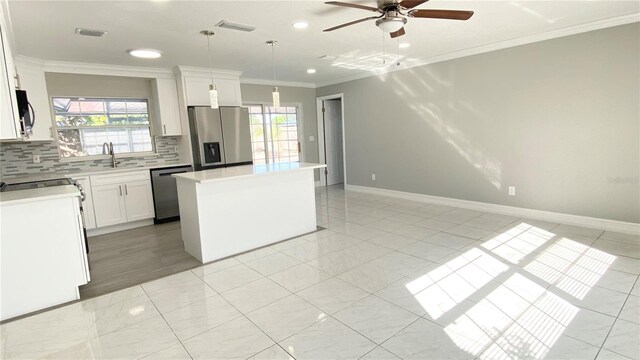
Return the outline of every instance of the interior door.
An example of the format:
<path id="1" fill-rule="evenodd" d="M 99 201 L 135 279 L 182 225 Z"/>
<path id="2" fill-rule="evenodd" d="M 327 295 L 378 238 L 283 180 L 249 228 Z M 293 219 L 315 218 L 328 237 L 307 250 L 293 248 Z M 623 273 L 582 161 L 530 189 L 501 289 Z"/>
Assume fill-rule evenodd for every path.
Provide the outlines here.
<path id="1" fill-rule="evenodd" d="M 146 180 L 142 180 L 138 181 L 131 181 L 124 184 L 124 196 L 126 207 L 127 221 L 134 221 L 152 218 L 154 215 L 153 198 L 150 181 Z"/>
<path id="2" fill-rule="evenodd" d="M 326 181 L 328 185 L 340 184 L 344 182 L 343 152 L 342 135 L 342 108 L 341 99 L 329 100 L 324 101 L 324 121 L 325 143 L 325 156 L 327 167 Z"/>
<path id="3" fill-rule="evenodd" d="M 110 184 L 106 185 L 92 186 L 92 191 L 96 223 L 97 227 L 101 227 L 123 223 L 127 221 L 127 215 L 124 200 L 124 190 L 121 184 Z"/>

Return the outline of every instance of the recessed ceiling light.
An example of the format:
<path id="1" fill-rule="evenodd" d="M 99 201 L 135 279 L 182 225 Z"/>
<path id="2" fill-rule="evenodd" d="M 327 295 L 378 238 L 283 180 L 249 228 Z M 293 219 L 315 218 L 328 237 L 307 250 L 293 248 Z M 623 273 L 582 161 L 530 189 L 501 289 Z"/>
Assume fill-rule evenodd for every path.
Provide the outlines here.
<path id="1" fill-rule="evenodd" d="M 309 24 L 306 22 L 300 21 L 302 22 L 297 22 L 293 24 L 293 27 L 296 29 L 304 29 L 308 28 Z"/>
<path id="2" fill-rule="evenodd" d="M 310 69 L 307 69 L 307 73 L 310 74 L 314 74 L 316 73 L 316 69 L 312 68 L 308 68 Z"/>
<path id="3" fill-rule="evenodd" d="M 152 49 L 132 49 L 127 51 L 130 55 L 135 57 L 147 59 L 154 59 L 159 58 L 162 56 L 162 52 L 158 50 Z"/>
<path id="4" fill-rule="evenodd" d="M 409 48 L 410 46 L 410 44 L 408 43 L 401 43 L 397 46 L 402 49 Z"/>

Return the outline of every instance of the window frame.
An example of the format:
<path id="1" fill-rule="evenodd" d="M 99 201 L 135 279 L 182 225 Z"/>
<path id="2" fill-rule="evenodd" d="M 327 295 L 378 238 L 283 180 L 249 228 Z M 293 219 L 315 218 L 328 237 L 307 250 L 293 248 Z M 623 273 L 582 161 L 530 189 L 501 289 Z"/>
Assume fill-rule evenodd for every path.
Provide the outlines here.
<path id="1" fill-rule="evenodd" d="M 152 150 L 150 151 L 136 152 L 116 153 L 116 158 L 133 158 L 143 156 L 157 156 L 156 137 L 154 134 L 154 111 L 152 108 L 152 100 L 144 97 L 120 96 L 85 96 L 58 95 L 49 97 L 49 102 L 52 121 L 52 134 L 58 153 L 59 161 L 64 162 L 91 161 L 105 159 L 109 159 L 111 156 L 107 154 L 91 155 L 71 157 L 63 157 L 58 139 L 58 130 L 70 129 L 69 130 L 88 128 L 145 128 L 149 128 Z M 88 126 L 74 126 L 62 127 L 57 125 L 54 103 L 54 98 L 86 99 L 107 100 L 144 100 L 147 104 L 147 113 L 149 121 L 148 125 L 139 124 L 126 126 L 118 125 L 107 125 L 90 127 Z"/>
<path id="2" fill-rule="evenodd" d="M 303 105 L 301 102 L 282 102 L 279 107 L 295 107 L 297 110 L 296 117 L 297 134 L 300 145 L 300 150 L 298 156 L 298 162 L 303 163 L 305 159 L 306 150 L 304 134 L 304 128 Z M 243 103 L 242 107 L 259 106 L 262 108 L 263 117 L 267 115 L 264 107 L 272 107 L 273 103 L 271 102 L 249 101 Z M 266 147 L 265 148 L 265 156 L 268 157 L 271 149 L 271 142 L 268 141 L 266 132 L 263 132 L 263 136 L 265 140 Z M 268 164 L 274 164 L 269 162 Z"/>

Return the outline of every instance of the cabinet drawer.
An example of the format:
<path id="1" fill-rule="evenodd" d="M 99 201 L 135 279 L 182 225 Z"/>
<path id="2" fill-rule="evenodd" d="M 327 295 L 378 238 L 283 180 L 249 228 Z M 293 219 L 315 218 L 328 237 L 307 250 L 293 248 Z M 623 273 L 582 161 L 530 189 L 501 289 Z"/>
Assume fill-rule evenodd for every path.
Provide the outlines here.
<path id="1" fill-rule="evenodd" d="M 129 182 L 136 181 L 150 180 L 150 174 L 148 170 L 135 170 L 137 171 L 125 172 L 120 172 L 112 174 L 91 175 L 91 182 L 92 186 L 106 185 L 117 184 L 121 184 Z"/>

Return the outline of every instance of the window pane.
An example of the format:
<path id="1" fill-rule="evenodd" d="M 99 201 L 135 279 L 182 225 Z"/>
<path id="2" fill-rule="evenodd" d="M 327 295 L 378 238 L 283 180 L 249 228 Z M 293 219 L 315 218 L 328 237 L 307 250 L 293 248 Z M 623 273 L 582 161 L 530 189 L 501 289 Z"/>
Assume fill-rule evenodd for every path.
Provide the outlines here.
<path id="1" fill-rule="evenodd" d="M 62 156 L 66 157 L 75 156 L 98 155 L 103 154 L 103 143 L 113 142 L 115 153 L 154 151 L 150 129 L 147 100 L 142 99 L 54 98 L 52 100 L 60 146 Z M 63 129 L 72 127 L 76 129 Z"/>
<path id="2" fill-rule="evenodd" d="M 58 139 L 60 151 L 62 157 L 71 157 L 80 156 L 84 155 L 82 151 L 82 147 L 80 141 L 80 135 L 78 130 L 58 130 Z"/>

